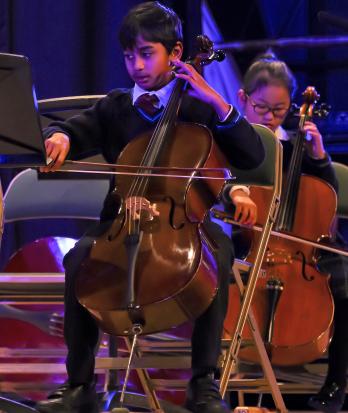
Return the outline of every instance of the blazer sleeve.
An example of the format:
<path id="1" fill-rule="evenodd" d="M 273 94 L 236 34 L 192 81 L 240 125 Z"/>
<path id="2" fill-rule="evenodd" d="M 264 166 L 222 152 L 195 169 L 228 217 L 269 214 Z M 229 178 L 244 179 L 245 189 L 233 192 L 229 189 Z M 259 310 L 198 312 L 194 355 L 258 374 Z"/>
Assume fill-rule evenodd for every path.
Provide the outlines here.
<path id="1" fill-rule="evenodd" d="M 238 112 L 234 107 L 230 115 L 224 122 L 220 122 L 216 119 L 212 130 L 217 143 L 231 164 L 232 165 L 239 169 L 252 169 L 258 167 L 262 162 L 265 156 L 265 151 L 261 139 L 255 130 L 247 120 Z"/>
<path id="2" fill-rule="evenodd" d="M 70 151 L 67 158 L 74 159 L 83 157 L 91 153 L 101 151 L 103 140 L 107 133 L 106 129 L 112 114 L 112 105 L 110 96 L 106 96 L 98 101 L 91 107 L 72 117 L 65 121 L 53 121 L 48 128 L 44 129 L 43 133 L 45 139 L 49 138 L 54 132 L 61 132 L 70 137 Z"/>

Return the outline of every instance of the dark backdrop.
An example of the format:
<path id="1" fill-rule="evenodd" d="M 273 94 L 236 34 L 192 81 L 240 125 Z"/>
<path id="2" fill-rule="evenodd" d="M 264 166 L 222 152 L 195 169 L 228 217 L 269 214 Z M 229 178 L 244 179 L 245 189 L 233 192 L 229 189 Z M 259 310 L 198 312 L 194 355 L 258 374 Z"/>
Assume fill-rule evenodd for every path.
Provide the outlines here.
<path id="1" fill-rule="evenodd" d="M 131 7 L 142 2 L 134 0 L 29 0 L 0 0 L 0 51 L 27 55 L 31 61 L 38 99 L 85 94 L 101 94 L 117 86 L 126 86 L 130 85 L 123 63 L 122 52 L 118 42 L 118 28 L 122 18 Z M 173 6 L 186 22 L 185 14 L 191 15 L 189 24 L 185 26 L 185 35 L 194 30 L 199 22 L 199 1 L 193 0 L 189 2 L 177 1 L 164 1 L 163 3 Z"/>

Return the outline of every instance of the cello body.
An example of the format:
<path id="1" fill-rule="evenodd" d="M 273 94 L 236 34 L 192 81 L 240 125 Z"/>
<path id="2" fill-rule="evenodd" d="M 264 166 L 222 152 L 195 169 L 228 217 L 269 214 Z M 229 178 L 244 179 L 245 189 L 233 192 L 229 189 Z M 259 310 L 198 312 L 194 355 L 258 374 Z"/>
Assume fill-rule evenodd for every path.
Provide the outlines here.
<path id="1" fill-rule="evenodd" d="M 302 244 L 271 235 L 262 268 L 266 270 L 259 276 L 252 304 L 252 308 L 273 365 L 298 365 L 320 358 L 327 349 L 331 337 L 334 303 L 328 283 L 329 277 L 316 269 L 316 255 L 313 248 Z M 292 234 L 308 239 L 319 241 L 323 237 L 330 236 L 330 230 L 336 210 L 337 201 L 335 192 L 330 185 L 318 178 L 301 175 Z M 236 305 L 240 300 L 237 285 L 231 285 L 230 290 L 229 310 L 225 321 L 225 328 L 227 335 L 231 334 L 236 323 L 238 312 Z M 252 187 L 251 196 L 258 206 L 267 204 L 269 195 L 267 189 Z M 257 351 L 252 348 L 240 349 L 240 358 L 251 361 L 258 361 Z M 270 296 L 281 286 L 282 290 L 275 307 L 271 308 L 276 298 Z M 250 330 L 246 325 L 242 338 L 252 338 Z M 265 219 L 263 209 L 259 208 L 259 223 L 263 223 Z M 252 249 L 246 260 L 253 262 L 255 253 Z M 260 235 L 253 232 L 252 236 L 255 243 Z"/>
<path id="2" fill-rule="evenodd" d="M 139 309 L 137 316 L 143 321 L 143 334 L 150 333 L 167 329 L 197 317 L 207 308 L 213 299 L 217 289 L 216 265 L 213 253 L 213 246 L 206 233 L 202 224 L 206 212 L 211 207 L 222 188 L 222 182 L 208 180 L 174 179 L 170 177 L 151 178 L 144 194 L 147 200 L 156 205 L 160 215 L 148 221 L 140 221 L 141 241 L 135 265 L 135 302 Z M 121 207 L 117 217 L 107 232 L 94 243 L 89 257 L 82 264 L 76 287 L 78 299 L 94 316 L 104 331 L 119 335 L 129 335 L 133 321 L 129 312 L 127 299 L 129 258 L 125 242 L 130 223 L 125 210 Z M 224 158 L 214 143 L 208 129 L 199 125 L 178 123 L 166 142 L 164 151 L 157 157 L 156 166 L 196 167 L 218 167 Z M 140 165 L 152 134 L 143 134 L 129 143 L 118 158 L 119 164 Z M 133 184 L 133 177 L 122 177 L 114 191 L 123 202 Z"/>

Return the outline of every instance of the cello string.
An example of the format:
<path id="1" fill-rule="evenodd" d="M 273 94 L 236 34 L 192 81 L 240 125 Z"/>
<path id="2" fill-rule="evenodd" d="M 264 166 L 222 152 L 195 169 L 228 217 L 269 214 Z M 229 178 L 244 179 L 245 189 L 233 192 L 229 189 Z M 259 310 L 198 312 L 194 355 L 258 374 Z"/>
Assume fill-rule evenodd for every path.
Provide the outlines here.
<path id="1" fill-rule="evenodd" d="M 138 177 L 133 180 L 132 184 L 128 193 L 128 196 L 131 197 L 133 196 L 141 198 L 145 191 L 140 189 L 147 186 L 148 177 L 141 176 L 143 177 Z M 162 127 L 162 123 L 159 122 L 152 137 L 151 136 L 150 142 L 144 155 L 141 164 L 147 166 L 145 165 L 149 163 L 147 159 L 150 153 L 153 149 L 151 148 L 155 147 L 156 139 L 160 136 Z M 140 233 L 141 219 L 141 209 L 140 212 L 140 218 L 136 220 L 135 214 L 132 215 L 133 232 Z"/>
<path id="2" fill-rule="evenodd" d="M 153 149 L 151 148 L 154 146 L 163 124 L 163 119 L 164 113 L 163 113 L 152 135 L 145 151 L 142 157 L 140 164 L 142 166 L 148 164 L 147 158 Z M 137 176 L 137 177 L 133 179 L 127 194 L 126 199 L 130 197 L 135 196 L 136 197 L 140 195 L 137 187 L 141 187 L 141 183 L 145 178 Z M 135 212 L 130 214 L 129 232 L 140 233 L 140 218 L 138 224 L 135 219 Z"/>
<path id="3" fill-rule="evenodd" d="M 292 190 L 289 195 L 288 214 L 286 218 L 286 224 L 288 229 L 292 228 L 295 213 L 296 203 L 297 200 L 300 181 L 302 161 L 304 152 L 304 142 L 305 136 L 302 130 L 304 124 L 307 119 L 307 114 L 306 112 L 300 122 L 299 129 L 300 129 L 298 138 L 297 138 L 295 146 L 295 158 L 293 168 L 293 175 Z"/>
<path id="4" fill-rule="evenodd" d="M 294 221 L 296 204 L 299 189 L 302 163 L 305 149 L 305 141 L 306 135 L 303 131 L 304 125 L 306 121 L 312 118 L 314 106 L 319 96 L 314 87 L 307 87 L 304 93 L 304 103 L 301 107 L 301 116 L 295 143 L 294 148 L 295 153 L 294 162 L 290 166 L 292 173 L 293 182 L 292 183 L 292 191 L 289 196 L 288 212 L 287 217 L 287 227 L 290 231 Z"/>
<path id="5" fill-rule="evenodd" d="M 178 109 L 179 101 L 182 89 L 183 82 L 177 84 L 170 98 L 167 106 L 166 111 L 163 115 L 163 124 L 159 130 L 155 141 L 153 147 L 153 151 L 149 155 L 147 164 L 154 166 L 158 157 L 166 137 L 170 129 L 173 128 L 176 115 Z M 148 179 L 142 179 L 139 183 L 138 192 L 141 196 L 145 196 L 146 191 L 148 183 Z"/>
<path id="6" fill-rule="evenodd" d="M 286 196 L 286 200 L 284 204 L 283 221 L 284 229 L 290 230 L 289 225 L 290 227 L 290 222 L 291 212 L 294 207 L 296 186 L 296 177 L 299 170 L 297 166 L 300 161 L 300 150 L 302 145 L 300 144 L 301 138 L 301 133 L 298 131 L 295 142 L 293 151 L 293 155 L 291 159 L 289 171 L 290 171 L 288 178 Z M 300 125 L 303 124 L 303 117 L 301 117 Z"/>
<path id="7" fill-rule="evenodd" d="M 167 115 L 167 114 L 170 109 L 170 102 L 169 100 L 167 107 L 165 108 L 163 113 L 151 137 L 140 163 L 141 166 L 145 166 L 147 165 L 152 166 L 154 165 L 149 165 L 149 158 L 156 144 L 156 142 L 160 133 L 163 128 L 164 123 L 164 119 Z M 137 192 L 135 188 L 141 184 L 139 183 L 143 180 L 140 178 L 138 179 L 134 179 L 130 188 L 128 195 L 129 196 Z"/>
<path id="8" fill-rule="evenodd" d="M 287 212 L 289 208 L 289 202 L 291 191 L 290 192 L 291 186 L 290 184 L 292 180 L 292 174 L 295 166 L 296 148 L 298 140 L 297 138 L 298 133 L 297 132 L 296 139 L 294 144 L 293 155 L 290 160 L 289 171 L 290 171 L 287 178 L 287 184 L 285 189 L 284 196 L 282 200 L 280 209 L 279 214 L 279 222 L 282 227 L 286 226 L 286 220 Z M 301 123 L 301 118 L 300 121 Z"/>
<path id="9" fill-rule="evenodd" d="M 163 145 L 164 139 L 173 123 L 177 109 L 178 102 L 180 95 L 182 84 L 178 82 L 174 89 L 162 116 L 150 140 L 150 142 L 144 155 L 142 164 L 153 166 Z M 131 195 L 135 194 L 140 197 L 144 196 L 147 188 L 149 177 L 140 177 L 134 180 L 129 194 Z M 139 219 L 135 226 L 134 230 L 138 232 L 140 231 L 141 220 Z"/>
<path id="10" fill-rule="evenodd" d="M 277 225 L 282 228 L 290 230 L 292 213 L 295 206 L 297 195 L 298 183 L 296 185 L 295 179 L 298 175 L 300 171 L 301 165 L 300 157 L 302 157 L 303 137 L 300 131 L 304 124 L 305 120 L 305 116 L 303 114 L 300 119 L 298 132 L 297 132 L 293 150 L 293 154 L 290 161 L 289 170 L 290 172 L 287 178 L 287 182 L 283 198 L 280 206 L 278 223 Z"/>
<path id="11" fill-rule="evenodd" d="M 146 165 L 153 166 L 153 165 L 149 165 L 149 157 L 150 157 L 153 151 L 161 131 L 163 129 L 164 123 L 166 119 L 171 108 L 171 102 L 174 91 L 178 88 L 179 83 L 177 82 L 175 86 L 171 96 L 166 107 L 165 106 L 164 111 L 158 123 L 159 124 L 157 124 L 148 144 L 141 161 L 140 164 L 146 166 L 148 166 Z M 139 180 L 134 180 L 134 184 L 130 190 L 130 192 L 132 192 L 136 189 L 133 188 L 138 184 Z"/>
<path id="12" fill-rule="evenodd" d="M 161 146 L 162 146 L 164 138 L 170 125 L 173 121 L 173 116 L 175 112 L 175 106 L 177 106 L 177 102 L 179 95 L 181 84 L 177 83 L 168 102 L 167 106 L 164 111 L 152 137 L 147 149 L 143 158 L 143 164 L 153 166 L 158 155 Z M 134 191 L 137 185 L 136 192 L 144 194 L 144 188 L 141 192 L 142 187 L 145 187 L 147 183 L 147 179 L 140 178 L 139 180 L 135 181 Z"/>

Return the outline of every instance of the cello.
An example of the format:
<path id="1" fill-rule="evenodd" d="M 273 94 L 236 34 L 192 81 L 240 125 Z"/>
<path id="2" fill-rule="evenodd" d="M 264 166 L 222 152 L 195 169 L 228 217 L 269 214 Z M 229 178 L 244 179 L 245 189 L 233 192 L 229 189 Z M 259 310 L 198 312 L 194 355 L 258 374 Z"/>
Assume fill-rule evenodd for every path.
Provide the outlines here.
<path id="1" fill-rule="evenodd" d="M 137 333 L 146 334 L 164 330 L 190 319 L 194 319 L 206 309 L 213 299 L 217 289 L 216 264 L 213 255 L 214 246 L 202 224 L 206 214 L 222 190 L 223 182 L 211 180 L 194 180 L 190 177 L 184 180 L 171 179 L 167 177 L 150 177 L 145 175 L 134 177 L 128 176 L 120 178 L 114 192 L 121 205 L 116 218 L 109 229 L 94 242 L 88 258 L 82 263 L 76 283 L 77 299 L 95 318 L 104 331 L 117 335 L 132 335 L 132 330 L 136 325 Z M 177 114 L 186 82 L 178 78 L 168 103 L 153 133 L 145 133 L 131 141 L 120 154 L 116 162 L 125 165 L 138 165 L 147 173 L 154 167 L 211 168 L 227 165 L 224 157 L 215 144 L 208 129 L 196 124 L 177 122 Z M 202 44 L 203 53 L 195 59 L 195 63 L 205 64 L 222 58 L 210 50 L 212 45 L 210 41 Z M 148 200 L 153 207 L 152 211 L 145 210 Z M 128 200 L 134 200 L 135 205 L 127 204 Z"/>
<path id="2" fill-rule="evenodd" d="M 260 274 L 253 299 L 252 306 L 271 361 L 275 365 L 291 365 L 302 364 L 319 358 L 326 350 L 330 339 L 334 308 L 332 296 L 329 288 L 327 275 L 319 272 L 316 267 L 315 248 L 311 245 L 272 234 L 270 239 L 262 267 L 264 271 Z M 305 135 L 302 131 L 303 124 L 312 117 L 314 105 L 318 97 L 314 87 L 308 87 L 304 93 L 304 101 L 300 111 L 300 122 L 291 158 L 285 186 L 281 200 L 275 227 L 277 231 L 283 234 L 318 242 L 322 239 L 330 236 L 337 203 L 335 191 L 330 185 L 318 178 L 301 174 L 301 169 L 305 146 Z M 230 297 L 228 314 L 225 321 L 225 330 L 229 336 L 233 330 L 238 312 L 233 306 L 238 305 L 239 295 L 236 286 L 232 285 L 230 289 Z M 264 222 L 262 205 L 267 205 L 268 194 L 264 189 L 253 187 L 250 195 L 259 208 L 259 223 Z M 257 355 L 251 348 L 243 348 L 239 354 L 242 359 L 258 361 Z M 256 253 L 251 249 L 247 260 L 253 262 Z M 244 338 L 252 336 L 246 325 L 243 335 Z M 258 237 L 257 233 L 252 236 Z"/>

